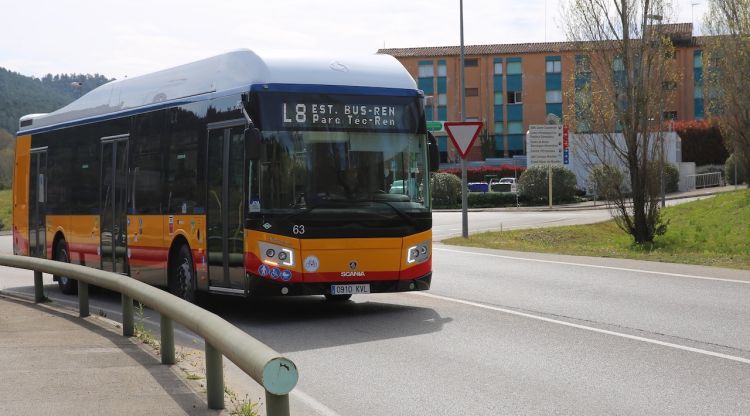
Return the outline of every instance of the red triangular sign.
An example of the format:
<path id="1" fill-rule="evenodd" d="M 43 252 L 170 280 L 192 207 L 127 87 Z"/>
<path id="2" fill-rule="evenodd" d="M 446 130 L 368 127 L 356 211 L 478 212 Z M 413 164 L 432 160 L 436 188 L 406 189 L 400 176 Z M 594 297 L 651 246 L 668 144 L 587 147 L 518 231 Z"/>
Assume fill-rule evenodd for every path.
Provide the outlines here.
<path id="1" fill-rule="evenodd" d="M 483 122 L 445 122 L 444 127 L 455 147 L 459 152 L 462 159 L 466 159 L 469 151 L 473 145 L 483 125 Z"/>

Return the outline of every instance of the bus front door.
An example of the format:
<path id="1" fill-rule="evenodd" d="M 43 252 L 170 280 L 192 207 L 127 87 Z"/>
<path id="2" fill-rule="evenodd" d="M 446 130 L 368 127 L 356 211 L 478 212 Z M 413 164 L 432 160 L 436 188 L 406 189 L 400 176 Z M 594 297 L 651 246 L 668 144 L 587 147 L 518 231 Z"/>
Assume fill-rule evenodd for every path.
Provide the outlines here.
<path id="1" fill-rule="evenodd" d="M 101 138 L 101 155 L 100 200 L 101 215 L 100 220 L 100 246 L 102 270 L 111 271 L 117 273 L 127 273 L 127 211 L 127 189 L 128 135 Z"/>
<path id="2" fill-rule="evenodd" d="M 47 178 L 46 174 L 47 166 L 47 148 L 31 149 L 29 192 L 29 256 L 45 258 L 46 252 L 46 198 L 47 194 L 46 189 Z"/>
<path id="3" fill-rule="evenodd" d="M 231 294 L 245 294 L 246 286 L 244 264 L 244 159 L 245 155 L 244 140 L 244 119 L 240 125 L 235 122 L 213 124 L 209 126 L 208 137 L 207 162 L 207 230 L 209 285 L 209 291 Z"/>

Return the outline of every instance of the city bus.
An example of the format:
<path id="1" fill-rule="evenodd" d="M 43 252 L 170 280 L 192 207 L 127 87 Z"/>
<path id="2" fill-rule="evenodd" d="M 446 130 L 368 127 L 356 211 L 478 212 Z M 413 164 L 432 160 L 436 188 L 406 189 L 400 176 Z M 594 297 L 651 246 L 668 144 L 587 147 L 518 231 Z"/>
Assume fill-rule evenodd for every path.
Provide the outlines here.
<path id="1" fill-rule="evenodd" d="M 347 300 L 354 294 L 427 290 L 431 282 L 431 206 L 429 174 L 438 167 L 438 149 L 433 137 L 426 131 L 423 93 L 403 66 L 387 54 L 334 59 L 311 55 L 262 55 L 249 50 L 239 50 L 157 72 L 107 83 L 53 113 L 22 116 L 16 140 L 13 186 L 13 253 L 90 266 L 167 288 L 176 295 L 191 302 L 200 293 L 252 296 L 324 295 L 331 300 Z M 77 293 L 77 282 L 64 276 L 54 276 L 63 294 Z"/>

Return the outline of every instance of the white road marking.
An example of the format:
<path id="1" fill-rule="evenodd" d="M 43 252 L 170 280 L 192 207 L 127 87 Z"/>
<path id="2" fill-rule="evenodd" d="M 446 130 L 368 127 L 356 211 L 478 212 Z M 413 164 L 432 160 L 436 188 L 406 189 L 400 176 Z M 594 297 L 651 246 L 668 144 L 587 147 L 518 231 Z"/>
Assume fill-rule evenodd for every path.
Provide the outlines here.
<path id="1" fill-rule="evenodd" d="M 433 251 L 442 251 L 498 258 L 553 264 L 558 264 L 602 269 L 622 271 L 634 272 L 685 278 L 704 280 L 718 281 L 745 284 L 750 284 L 750 280 L 747 281 L 712 277 L 683 274 L 677 273 L 663 272 L 640 269 L 595 265 L 590 264 L 538 259 L 529 258 L 486 253 L 482 253 L 471 251 L 456 250 L 433 246 Z"/>
<path id="2" fill-rule="evenodd" d="M 730 355 L 701 349 L 637 336 L 606 330 L 559 320 L 544 317 L 531 314 L 503 308 L 491 306 L 469 301 L 442 296 L 423 292 L 407 292 L 407 293 L 466 305 L 514 315 L 537 320 L 589 331 L 643 342 L 667 347 L 734 361 L 746 364 L 750 364 L 750 359 Z"/>

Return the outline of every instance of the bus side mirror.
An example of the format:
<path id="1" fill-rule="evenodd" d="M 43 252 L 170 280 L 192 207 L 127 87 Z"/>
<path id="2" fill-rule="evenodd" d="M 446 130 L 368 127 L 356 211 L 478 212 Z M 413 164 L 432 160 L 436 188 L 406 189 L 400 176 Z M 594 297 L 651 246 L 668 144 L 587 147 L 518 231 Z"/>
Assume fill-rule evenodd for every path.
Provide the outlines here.
<path id="1" fill-rule="evenodd" d="M 257 128 L 251 127 L 246 129 L 244 133 L 246 153 L 246 158 L 252 160 L 256 160 L 260 158 L 261 136 L 260 132 Z"/>
<path id="2" fill-rule="evenodd" d="M 429 172 L 436 172 L 439 168 L 440 158 L 439 149 L 437 141 L 430 131 L 428 134 L 428 140 L 429 162 Z"/>

